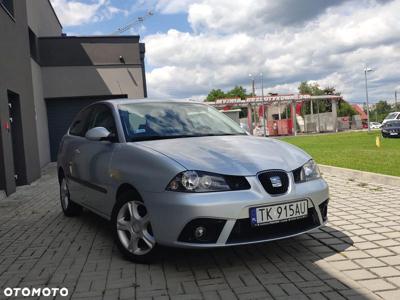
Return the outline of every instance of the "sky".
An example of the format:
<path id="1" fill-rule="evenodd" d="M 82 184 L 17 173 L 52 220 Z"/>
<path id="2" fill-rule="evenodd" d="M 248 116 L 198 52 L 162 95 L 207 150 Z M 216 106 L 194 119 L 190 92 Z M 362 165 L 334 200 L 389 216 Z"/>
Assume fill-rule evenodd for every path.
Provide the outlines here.
<path id="1" fill-rule="evenodd" d="M 300 81 L 316 82 L 322 87 L 334 86 L 348 101 L 363 103 L 365 99 L 365 65 L 374 70 L 368 73 L 369 101 L 387 100 L 394 101 L 394 90 L 400 90 L 400 0 L 195 0 L 51 0 L 66 34 L 71 35 L 101 35 L 113 33 L 120 27 L 134 21 L 152 11 L 153 15 L 124 34 L 139 34 L 146 45 L 146 77 L 149 98 L 182 98 L 203 99 L 212 88 L 226 91 L 237 85 L 242 85 L 250 92 L 251 78 L 255 79 L 256 93 L 261 94 L 261 72 L 264 81 L 265 93 L 296 93 Z"/>

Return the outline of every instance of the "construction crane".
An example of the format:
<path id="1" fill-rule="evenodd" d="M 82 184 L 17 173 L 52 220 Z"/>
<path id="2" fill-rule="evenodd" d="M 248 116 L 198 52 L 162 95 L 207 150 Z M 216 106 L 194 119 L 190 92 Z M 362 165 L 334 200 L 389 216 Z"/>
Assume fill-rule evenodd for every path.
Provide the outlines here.
<path id="1" fill-rule="evenodd" d="M 134 27 L 138 25 L 143 23 L 146 19 L 154 15 L 154 12 L 151 10 L 149 10 L 144 16 L 140 16 L 134 21 L 123 26 L 118 28 L 115 32 L 112 33 L 112 35 L 117 35 L 121 34 Z"/>

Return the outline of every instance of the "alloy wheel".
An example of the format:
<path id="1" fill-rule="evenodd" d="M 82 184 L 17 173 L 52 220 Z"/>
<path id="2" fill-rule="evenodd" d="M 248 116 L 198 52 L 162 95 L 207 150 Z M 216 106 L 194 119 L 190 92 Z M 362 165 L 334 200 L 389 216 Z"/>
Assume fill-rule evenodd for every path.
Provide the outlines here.
<path id="1" fill-rule="evenodd" d="M 69 191 L 67 183 L 65 179 L 66 178 L 63 178 L 60 187 L 60 192 L 61 202 L 64 209 L 64 210 L 68 209 L 69 204 L 70 200 Z"/>
<path id="2" fill-rule="evenodd" d="M 118 237 L 122 245 L 131 253 L 137 255 L 144 255 L 150 252 L 154 247 L 156 242 L 153 235 L 147 210 L 144 204 L 139 201 L 127 201 L 120 209 L 117 216 L 116 222 Z"/>

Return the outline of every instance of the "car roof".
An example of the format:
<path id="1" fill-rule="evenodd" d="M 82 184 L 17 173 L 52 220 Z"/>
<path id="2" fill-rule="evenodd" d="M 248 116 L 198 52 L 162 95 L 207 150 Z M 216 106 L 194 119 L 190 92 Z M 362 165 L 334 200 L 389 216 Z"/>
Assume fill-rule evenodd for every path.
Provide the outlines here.
<path id="1" fill-rule="evenodd" d="M 400 112 L 390 112 L 390 114 L 389 112 L 387 116 L 394 114 L 400 114 Z"/>

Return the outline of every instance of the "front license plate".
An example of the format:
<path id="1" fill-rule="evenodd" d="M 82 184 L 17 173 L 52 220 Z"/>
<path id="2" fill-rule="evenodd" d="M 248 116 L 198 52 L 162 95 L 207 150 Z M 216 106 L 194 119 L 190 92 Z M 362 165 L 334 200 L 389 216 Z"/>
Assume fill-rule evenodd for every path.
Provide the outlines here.
<path id="1" fill-rule="evenodd" d="M 252 208 L 250 208 L 250 214 L 251 224 L 254 226 L 265 225 L 289 221 L 302 218 L 307 217 L 308 213 L 308 201 L 306 200 L 299 201 L 274 205 Z"/>
<path id="2" fill-rule="evenodd" d="M 396 132 L 391 132 L 390 135 L 398 135 L 398 133 Z"/>

